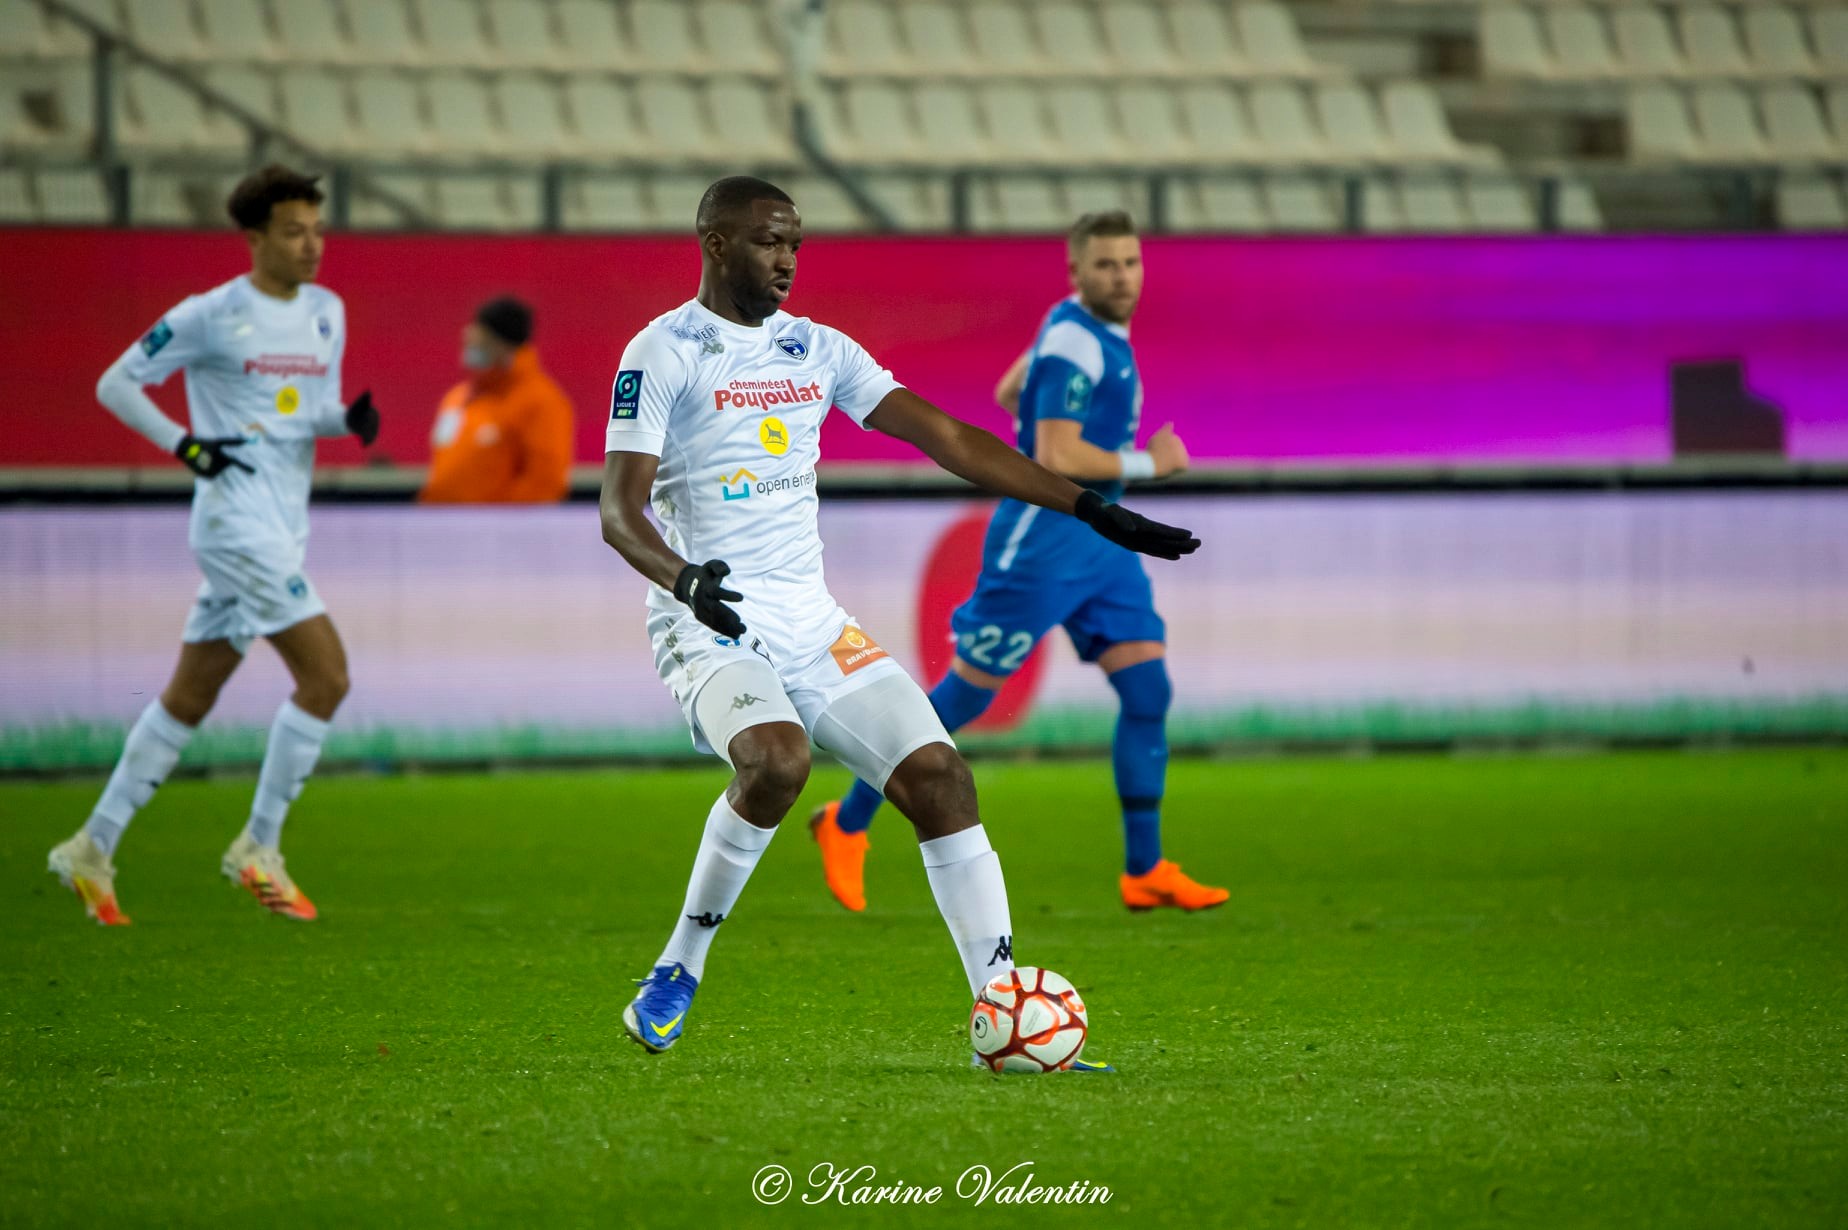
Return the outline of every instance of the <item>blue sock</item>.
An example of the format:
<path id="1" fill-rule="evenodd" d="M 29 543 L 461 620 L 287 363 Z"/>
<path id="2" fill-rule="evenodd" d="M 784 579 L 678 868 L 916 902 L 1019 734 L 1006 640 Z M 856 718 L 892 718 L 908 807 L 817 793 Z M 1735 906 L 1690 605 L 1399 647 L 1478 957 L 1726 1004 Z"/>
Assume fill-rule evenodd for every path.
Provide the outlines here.
<path id="1" fill-rule="evenodd" d="M 931 705 L 946 729 L 952 733 L 982 714 L 993 700 L 996 693 L 969 683 L 952 670 L 929 694 Z M 849 833 L 866 831 L 884 798 L 878 790 L 857 779 L 840 806 L 837 822 L 841 830 Z"/>
<path id="2" fill-rule="evenodd" d="M 1122 701 L 1113 744 L 1113 768 L 1122 808 L 1125 843 L 1125 869 L 1128 874 L 1141 876 L 1161 861 L 1160 814 L 1168 755 L 1164 720 L 1172 698 L 1172 686 L 1163 660 L 1157 659 L 1120 670 L 1107 677 Z"/>

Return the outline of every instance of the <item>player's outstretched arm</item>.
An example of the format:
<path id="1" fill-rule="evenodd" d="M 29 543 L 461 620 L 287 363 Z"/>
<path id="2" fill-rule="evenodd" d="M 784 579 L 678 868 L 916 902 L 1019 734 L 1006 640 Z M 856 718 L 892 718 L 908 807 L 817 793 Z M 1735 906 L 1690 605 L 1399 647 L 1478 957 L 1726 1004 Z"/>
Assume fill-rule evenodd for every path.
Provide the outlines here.
<path id="1" fill-rule="evenodd" d="M 987 432 L 953 418 L 910 391 L 900 387 L 886 396 L 865 420 L 866 425 L 913 445 L 942 468 L 989 491 L 1077 517 L 1103 536 L 1130 549 L 1170 560 L 1194 552 L 1201 543 L 1187 531 L 1155 522 L 1109 501 L 1036 463 Z"/>
<path id="2" fill-rule="evenodd" d="M 660 460 L 652 454 L 613 450 L 607 454 L 600 500 L 600 514 L 603 537 L 636 571 L 686 604 L 700 622 L 725 636 L 738 637 L 746 631 L 742 619 L 727 603 L 742 600 L 742 595 L 723 587 L 722 580 L 731 570 L 722 560 L 712 560 L 702 564 L 690 564 L 670 548 L 645 513 Z"/>

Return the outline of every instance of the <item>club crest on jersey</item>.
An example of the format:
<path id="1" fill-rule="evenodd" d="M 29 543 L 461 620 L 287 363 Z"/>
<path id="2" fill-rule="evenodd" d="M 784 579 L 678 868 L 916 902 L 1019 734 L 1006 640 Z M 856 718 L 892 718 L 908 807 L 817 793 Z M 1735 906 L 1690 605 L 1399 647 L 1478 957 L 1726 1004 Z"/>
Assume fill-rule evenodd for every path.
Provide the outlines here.
<path id="1" fill-rule="evenodd" d="M 318 316 L 315 321 L 317 332 L 323 341 L 331 340 L 333 331 L 331 321 L 325 316 Z"/>
<path id="2" fill-rule="evenodd" d="M 791 357 L 799 361 L 805 359 L 808 351 L 806 346 L 803 342 L 792 336 L 783 336 L 775 339 L 775 345 Z"/>
<path id="3" fill-rule="evenodd" d="M 626 369 L 618 372 L 613 386 L 611 420 L 631 420 L 637 417 L 644 372 L 637 369 Z"/>

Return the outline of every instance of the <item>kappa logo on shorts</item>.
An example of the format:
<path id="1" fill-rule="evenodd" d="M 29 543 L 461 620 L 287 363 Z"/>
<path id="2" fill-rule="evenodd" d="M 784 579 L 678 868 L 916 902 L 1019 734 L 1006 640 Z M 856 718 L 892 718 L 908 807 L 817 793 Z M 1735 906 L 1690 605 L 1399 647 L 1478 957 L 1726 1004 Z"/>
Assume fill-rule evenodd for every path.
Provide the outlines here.
<path id="1" fill-rule="evenodd" d="M 297 599 L 305 597 L 307 593 L 307 584 L 303 576 L 297 575 L 290 578 L 286 584 L 286 588 L 291 596 Z"/>
<path id="2" fill-rule="evenodd" d="M 731 707 L 733 711 L 740 711 L 758 703 L 765 703 L 764 698 L 757 697 L 747 692 L 734 698 Z"/>
<path id="3" fill-rule="evenodd" d="M 888 653 L 859 628 L 849 623 L 831 648 L 831 654 L 844 675 L 849 675 L 881 659 L 889 657 Z"/>

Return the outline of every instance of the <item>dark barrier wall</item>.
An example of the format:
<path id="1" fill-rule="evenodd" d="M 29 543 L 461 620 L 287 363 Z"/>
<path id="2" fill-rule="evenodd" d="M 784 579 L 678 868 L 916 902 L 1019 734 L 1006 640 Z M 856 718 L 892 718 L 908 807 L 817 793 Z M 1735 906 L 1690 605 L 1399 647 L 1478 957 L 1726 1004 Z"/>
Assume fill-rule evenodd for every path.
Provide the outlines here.
<path id="1" fill-rule="evenodd" d="M 1671 456 L 1671 366 L 1717 360 L 1721 419 L 1733 402 L 1781 422 L 1792 456 L 1848 459 L 1848 237 L 1755 236 L 1682 238 L 1150 240 L 1147 288 L 1134 334 L 1146 386 L 1145 430 L 1174 419 L 1200 459 L 1217 461 L 1654 462 Z M 541 353 L 578 406 L 578 459 L 599 459 L 610 380 L 625 342 L 644 323 L 692 295 L 699 270 L 692 236 L 660 238 L 332 235 L 323 280 L 345 298 L 349 310 L 348 389 L 372 388 L 387 417 L 379 451 L 402 464 L 422 463 L 436 401 L 457 378 L 458 329 L 481 299 L 508 290 L 536 303 Z M 155 462 L 154 450 L 112 423 L 92 399 L 95 377 L 174 302 L 244 271 L 247 261 L 238 235 L 0 229 L 0 357 L 10 385 L 0 407 L 3 464 L 105 465 Z M 988 400 L 994 383 L 1065 288 L 1064 247 L 1057 239 L 822 239 L 804 248 L 792 309 L 849 331 L 911 386 L 958 414 L 1004 432 L 1008 421 Z M 906 449 L 835 418 L 823 446 L 833 461 L 905 459 Z M 357 462 L 357 446 L 340 440 L 322 451 L 328 465 Z M 177 408 L 177 378 L 160 396 Z M 1713 382 L 1686 381 L 1691 399 Z"/>

